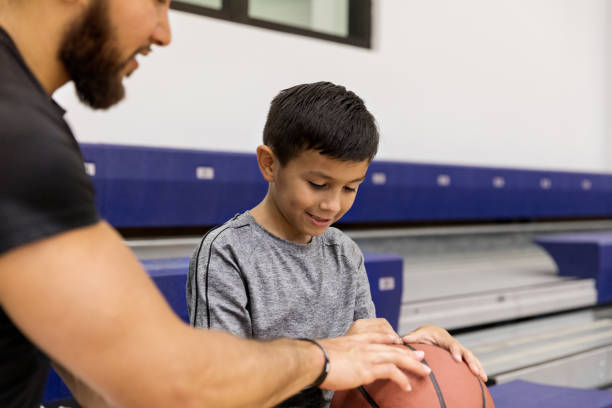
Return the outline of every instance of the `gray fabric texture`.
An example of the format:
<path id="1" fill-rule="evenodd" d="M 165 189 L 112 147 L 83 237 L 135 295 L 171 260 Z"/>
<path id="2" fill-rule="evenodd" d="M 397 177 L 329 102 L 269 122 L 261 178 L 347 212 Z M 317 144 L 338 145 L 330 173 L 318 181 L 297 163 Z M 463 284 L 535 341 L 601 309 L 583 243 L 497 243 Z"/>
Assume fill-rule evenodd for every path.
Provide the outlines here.
<path id="1" fill-rule="evenodd" d="M 243 337 L 269 340 L 284 337 L 330 338 L 343 335 L 355 319 L 376 317 L 371 295 L 362 253 L 354 242 L 338 229 L 331 227 L 322 235 L 313 237 L 310 243 L 300 244 L 278 238 L 261 227 L 249 213 L 245 212 L 206 234 L 191 258 L 186 294 L 191 324 L 197 327 L 221 329 Z M 310 389 L 279 405 L 285 407 L 327 407 L 333 393 Z"/>

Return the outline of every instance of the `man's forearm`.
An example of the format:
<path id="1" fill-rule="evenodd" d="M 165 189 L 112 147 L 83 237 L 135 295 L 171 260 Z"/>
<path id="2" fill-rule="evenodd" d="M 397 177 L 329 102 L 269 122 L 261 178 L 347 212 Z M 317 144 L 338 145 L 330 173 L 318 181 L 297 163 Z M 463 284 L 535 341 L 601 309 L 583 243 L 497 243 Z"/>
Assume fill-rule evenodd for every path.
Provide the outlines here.
<path id="1" fill-rule="evenodd" d="M 201 357 L 201 363 L 207 368 L 191 377 L 196 381 L 192 392 L 199 394 L 206 406 L 225 407 L 268 407 L 276 405 L 314 382 L 323 368 L 324 358 L 320 349 L 308 342 L 284 339 L 267 342 L 240 339 L 223 333 L 211 331 L 200 333 L 207 339 L 201 344 L 208 344 Z"/>
<path id="2" fill-rule="evenodd" d="M 93 390 L 85 383 L 77 378 L 65 368 L 55 362 L 51 362 L 54 369 L 70 390 L 73 396 L 83 408 L 111 408 L 112 406 L 99 394 Z"/>
<path id="3" fill-rule="evenodd" d="M 197 330 L 185 324 L 174 314 L 136 258 L 123 244 L 118 234 L 104 222 L 30 244 L 0 256 L 0 303 L 7 314 L 26 336 L 83 382 L 90 385 L 110 403 L 122 407 L 258 407 L 274 405 L 313 383 L 321 371 L 324 359 L 320 349 L 308 342 L 285 340 L 263 342 L 241 339 L 222 332 Z M 406 348 L 394 348 L 380 344 L 394 342 L 387 334 L 350 336 L 321 341 L 330 355 L 331 370 L 323 386 L 329 389 L 347 389 L 382 378 L 391 378 L 404 388 L 409 380 L 398 367 L 420 373 L 424 368 Z M 53 301 L 47 301 L 48 292 L 55 294 Z M 82 265 L 87 265 L 87 273 L 83 273 Z"/>

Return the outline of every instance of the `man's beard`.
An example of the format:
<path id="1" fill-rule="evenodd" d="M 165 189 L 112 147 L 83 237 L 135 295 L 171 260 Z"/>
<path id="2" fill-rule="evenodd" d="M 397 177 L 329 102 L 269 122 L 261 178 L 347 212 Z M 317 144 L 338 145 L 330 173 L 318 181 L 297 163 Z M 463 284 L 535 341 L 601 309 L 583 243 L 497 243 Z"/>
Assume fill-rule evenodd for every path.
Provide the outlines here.
<path id="1" fill-rule="evenodd" d="M 114 38 L 108 13 L 108 0 L 93 0 L 85 15 L 69 27 L 60 46 L 59 56 L 75 85 L 78 97 L 84 103 L 95 109 L 106 109 L 124 99 L 125 91 L 122 81 L 121 72 L 127 62 L 122 62 L 119 51 L 113 42 Z"/>

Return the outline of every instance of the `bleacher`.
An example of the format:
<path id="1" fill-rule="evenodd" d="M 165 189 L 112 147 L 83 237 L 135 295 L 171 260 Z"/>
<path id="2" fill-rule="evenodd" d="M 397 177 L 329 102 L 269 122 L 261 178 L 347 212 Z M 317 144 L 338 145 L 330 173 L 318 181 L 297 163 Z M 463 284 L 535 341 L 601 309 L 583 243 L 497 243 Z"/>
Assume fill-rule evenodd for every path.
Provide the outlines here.
<path id="1" fill-rule="evenodd" d="M 526 170 L 380 161 L 375 160 L 371 165 L 352 209 L 342 220 L 343 224 L 418 222 L 540 220 L 608 217 L 612 215 L 612 175 L 534 170 Z M 97 191 L 97 203 L 103 217 L 116 227 L 210 226 L 221 224 L 237 213 L 253 207 L 260 201 L 268 187 L 260 174 L 254 154 L 95 144 L 81 144 L 84 159 Z"/>
<path id="2" fill-rule="evenodd" d="M 351 209 L 339 223 L 366 253 L 366 266 L 378 314 L 389 319 L 401 335 L 426 322 L 458 331 L 460 340 L 474 350 L 481 359 L 496 389 L 502 401 L 505 390 L 518 388 L 551 393 L 551 389 L 525 385 L 514 380 L 541 378 L 548 384 L 570 387 L 571 380 L 560 375 L 559 367 L 571 371 L 592 363 L 593 358 L 612 358 L 612 330 L 608 330 L 610 315 L 592 308 L 611 300 L 612 291 L 608 283 L 609 267 L 593 271 L 594 251 L 582 250 L 580 260 L 571 253 L 574 244 L 587 234 L 605 234 L 612 229 L 612 175 L 379 161 L 374 161 Z M 203 229 L 219 224 L 259 203 L 268 188 L 259 172 L 254 154 L 91 144 L 82 144 L 85 164 L 97 190 L 96 200 L 101 216 L 118 229 Z M 189 255 L 199 239 L 196 235 L 167 238 L 132 239 L 127 241 L 178 315 L 186 321 L 185 282 Z M 571 273 L 553 250 L 551 258 L 539 245 L 547 247 L 557 238 L 535 238 L 566 233 L 565 247 L 556 252 L 571 261 Z M 49 401 L 67 398 L 70 393 L 53 373 L 44 398 Z M 612 382 L 612 371 L 605 368 L 578 385 L 589 388 L 602 387 Z M 572 348 L 549 335 L 569 326 L 577 329 L 572 335 L 586 340 Z M 538 354 L 525 356 L 525 346 L 535 349 L 550 345 Z"/>

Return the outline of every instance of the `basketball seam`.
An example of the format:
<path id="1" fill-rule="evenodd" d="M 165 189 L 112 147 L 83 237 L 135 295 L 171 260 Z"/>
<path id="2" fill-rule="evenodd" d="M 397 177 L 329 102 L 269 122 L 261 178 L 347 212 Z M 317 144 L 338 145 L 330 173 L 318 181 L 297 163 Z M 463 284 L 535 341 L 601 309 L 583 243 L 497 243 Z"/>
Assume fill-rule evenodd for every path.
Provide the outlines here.
<path id="1" fill-rule="evenodd" d="M 482 382 L 478 377 L 477 380 L 479 384 L 481 390 L 482 404 L 482 408 L 486 408 L 486 401 L 484 389 Z"/>
<path id="2" fill-rule="evenodd" d="M 432 370 L 429 375 L 431 381 L 433 385 L 439 400 L 441 408 L 446 408 L 445 400 L 444 399 L 443 395 L 433 371 L 434 370 Z M 411 346 L 407 344 L 405 345 L 411 349 L 411 350 L 416 351 L 416 349 Z M 429 366 L 424 358 L 421 362 Z"/>
<path id="3" fill-rule="evenodd" d="M 362 395 L 370 405 L 373 408 L 380 408 L 379 406 L 372 397 L 363 386 L 359 386 L 358 389 Z"/>

